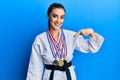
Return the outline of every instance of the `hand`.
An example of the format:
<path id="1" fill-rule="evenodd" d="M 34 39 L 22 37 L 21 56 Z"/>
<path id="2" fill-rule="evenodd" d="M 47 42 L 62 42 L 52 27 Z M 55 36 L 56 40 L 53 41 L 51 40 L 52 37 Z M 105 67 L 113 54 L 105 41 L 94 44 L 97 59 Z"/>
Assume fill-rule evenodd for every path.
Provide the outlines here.
<path id="1" fill-rule="evenodd" d="M 73 36 L 74 37 L 76 37 L 78 35 L 89 36 L 89 34 L 92 38 L 96 39 L 96 37 L 92 28 L 88 28 L 86 29 L 82 29 Z"/>

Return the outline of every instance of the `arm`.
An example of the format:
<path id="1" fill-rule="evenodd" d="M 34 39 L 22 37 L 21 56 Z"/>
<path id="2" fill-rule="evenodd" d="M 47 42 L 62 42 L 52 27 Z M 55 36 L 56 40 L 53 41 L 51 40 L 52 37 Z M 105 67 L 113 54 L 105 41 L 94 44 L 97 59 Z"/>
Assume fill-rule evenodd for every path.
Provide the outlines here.
<path id="1" fill-rule="evenodd" d="M 32 52 L 30 58 L 30 60 L 29 64 L 27 76 L 26 80 L 42 80 L 43 70 L 44 67 L 42 58 L 40 52 L 40 46 L 37 44 L 35 42 L 32 46 Z"/>
<path id="2" fill-rule="evenodd" d="M 98 33 L 94 33 L 94 31 L 90 28 L 86 29 L 83 29 L 79 31 L 79 32 L 74 35 L 74 36 L 76 39 L 75 44 L 75 48 L 78 50 L 86 53 L 90 52 L 91 53 L 96 53 L 100 48 L 104 40 L 104 38 L 100 35 Z M 82 37 L 83 36 L 89 36 L 90 34 L 90 38 L 88 39 L 87 40 Z M 78 36 L 79 35 L 81 36 Z"/>

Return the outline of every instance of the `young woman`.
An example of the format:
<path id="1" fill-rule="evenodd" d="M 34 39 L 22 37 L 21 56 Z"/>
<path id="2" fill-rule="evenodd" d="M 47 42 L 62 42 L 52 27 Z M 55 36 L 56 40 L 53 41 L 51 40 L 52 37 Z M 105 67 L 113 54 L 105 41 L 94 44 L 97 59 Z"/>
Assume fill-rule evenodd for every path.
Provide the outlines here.
<path id="1" fill-rule="evenodd" d="M 89 28 L 85 29 L 82 29 L 78 32 L 77 33 L 73 31 L 67 30 L 62 29 L 61 27 L 64 21 L 64 17 L 66 12 L 64 6 L 58 3 L 54 3 L 49 6 L 47 14 L 48 16 L 48 23 L 49 23 L 47 31 L 42 33 L 37 36 L 32 46 L 32 51 L 29 64 L 28 72 L 27 77 L 26 79 L 29 80 L 76 80 L 76 76 L 71 61 L 72 61 L 74 49 L 76 49 L 82 52 L 87 53 L 93 53 L 97 52 L 100 48 L 104 40 L 104 38 L 100 35 L 99 34 L 94 32 L 93 29 Z M 90 38 L 88 39 L 84 39 L 83 36 L 90 36 Z"/>

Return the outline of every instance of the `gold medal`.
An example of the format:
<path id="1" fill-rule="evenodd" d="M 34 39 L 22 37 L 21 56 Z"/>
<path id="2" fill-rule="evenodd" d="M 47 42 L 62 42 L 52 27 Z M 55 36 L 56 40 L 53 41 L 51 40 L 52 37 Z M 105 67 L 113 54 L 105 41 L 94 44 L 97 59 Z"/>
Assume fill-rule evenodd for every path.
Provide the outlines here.
<path id="1" fill-rule="evenodd" d="M 59 61 L 59 65 L 61 68 L 64 64 L 64 61 L 62 60 Z"/>

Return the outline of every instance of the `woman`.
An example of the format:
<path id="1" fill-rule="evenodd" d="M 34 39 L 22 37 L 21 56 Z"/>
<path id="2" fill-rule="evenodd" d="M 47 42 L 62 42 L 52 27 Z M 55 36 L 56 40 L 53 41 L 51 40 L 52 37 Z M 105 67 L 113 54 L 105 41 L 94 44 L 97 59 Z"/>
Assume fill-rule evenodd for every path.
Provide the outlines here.
<path id="1" fill-rule="evenodd" d="M 49 6 L 47 14 L 48 16 L 48 23 L 49 23 L 47 31 L 42 33 L 37 36 L 32 46 L 32 51 L 29 64 L 28 72 L 27 76 L 27 80 L 65 80 L 76 80 L 74 69 L 71 62 L 72 61 L 74 49 L 76 49 L 80 51 L 85 53 L 89 53 L 89 52 L 93 53 L 97 52 L 100 48 L 104 40 L 104 38 L 100 35 L 98 33 L 94 33 L 93 29 L 89 28 L 85 29 L 82 29 L 78 32 L 77 33 L 73 31 L 67 30 L 62 29 L 61 27 L 64 21 L 65 11 L 66 13 L 64 6 L 58 3 L 54 3 Z M 86 39 L 83 38 L 83 36 L 90 36 L 90 38 L 86 40 Z"/>

